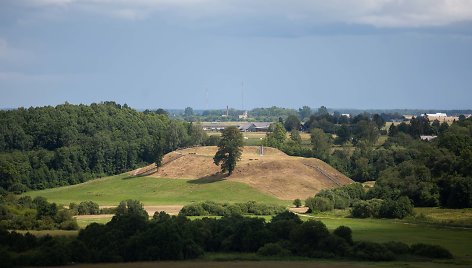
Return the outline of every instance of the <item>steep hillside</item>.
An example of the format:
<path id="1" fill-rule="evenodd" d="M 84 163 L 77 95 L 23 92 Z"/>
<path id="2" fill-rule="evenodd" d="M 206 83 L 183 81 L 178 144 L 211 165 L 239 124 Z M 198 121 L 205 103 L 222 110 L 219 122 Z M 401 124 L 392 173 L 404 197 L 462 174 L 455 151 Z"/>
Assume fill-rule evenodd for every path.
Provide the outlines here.
<path id="1" fill-rule="evenodd" d="M 166 155 L 163 160 L 163 165 L 158 171 L 153 173 L 148 169 L 144 169 L 154 177 L 195 179 L 202 183 L 211 183 L 220 180 L 238 181 L 249 185 L 263 192 L 274 196 L 280 199 L 289 200 L 297 198 L 305 198 L 313 195 L 323 189 L 349 184 L 351 180 L 323 161 L 316 159 L 289 156 L 276 149 L 270 148 L 264 148 L 264 155 L 259 155 L 260 148 L 256 146 L 245 146 L 242 157 L 231 177 L 219 173 L 220 169 L 213 162 L 213 157 L 217 149 L 215 146 L 191 148 L 175 151 Z M 134 175 L 140 173 L 135 171 Z"/>

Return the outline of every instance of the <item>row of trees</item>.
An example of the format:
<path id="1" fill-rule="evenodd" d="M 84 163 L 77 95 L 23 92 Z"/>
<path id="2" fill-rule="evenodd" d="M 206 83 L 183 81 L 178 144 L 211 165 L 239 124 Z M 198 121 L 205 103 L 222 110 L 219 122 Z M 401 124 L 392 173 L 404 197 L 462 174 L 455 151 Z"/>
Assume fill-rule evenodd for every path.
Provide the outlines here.
<path id="1" fill-rule="evenodd" d="M 388 200 L 397 200 L 403 196 L 408 197 L 415 206 L 440 206 L 457 208 L 466 207 L 472 207 L 472 118 L 459 120 L 450 126 L 436 122 L 429 122 L 424 116 L 413 119 L 410 125 L 402 124 L 390 128 L 388 139 L 381 145 L 376 145 L 380 126 L 375 123 L 374 117 L 366 117 L 361 120 L 353 120 L 354 125 L 345 126 L 349 129 L 359 129 L 352 140 L 353 146 L 335 146 L 336 141 L 342 136 L 334 137 L 321 129 L 313 128 L 311 132 L 311 142 L 312 148 L 308 149 L 301 146 L 299 142 L 291 141 L 285 141 L 285 131 L 280 125 L 267 135 L 267 145 L 277 147 L 289 154 L 319 158 L 327 162 L 354 180 L 361 182 L 374 180 L 378 182 L 370 193 L 371 197 Z M 419 136 L 424 134 L 438 134 L 437 138 L 430 142 L 420 140 Z M 345 127 L 341 125 L 338 129 L 337 134 Z"/>
<path id="2" fill-rule="evenodd" d="M 56 229 L 71 230 L 79 229 L 76 220 L 71 216 L 73 215 L 70 210 L 62 208 L 54 203 L 49 203 L 44 197 L 37 197 L 33 199 L 28 196 L 19 197 L 10 194 L 0 195 L 0 228 L 20 230 L 52 230 Z"/>
<path id="3" fill-rule="evenodd" d="M 131 109 L 126 104 L 122 106 L 113 102 L 87 105 L 74 105 L 66 104 L 53 107 L 46 107 L 0 111 L 0 187 L 9 191 L 18 193 L 30 189 L 40 189 L 84 182 L 92 178 L 121 173 L 147 163 L 159 162 L 164 154 L 181 147 L 203 144 L 208 138 L 200 126 L 182 121 L 171 120 L 164 114 L 148 112 L 144 113 Z"/>
<path id="4" fill-rule="evenodd" d="M 340 226 L 331 233 L 321 221 L 311 220 L 302 222 L 298 216 L 287 211 L 277 215 L 267 224 L 263 218 L 246 218 L 236 214 L 225 216 L 220 219 L 208 218 L 190 220 L 183 216 L 170 216 L 163 212 L 156 212 L 150 221 L 141 203 L 131 200 L 121 202 L 114 217 L 106 225 L 94 223 L 81 230 L 77 237 L 63 238 L 55 238 L 51 237 L 37 238 L 28 234 L 24 235 L 6 231 L 0 228 L 0 260 L 3 266 L 56 265 L 69 263 L 100 262 L 119 262 L 192 259 L 197 258 L 207 252 L 243 252 L 256 253 L 262 256 L 302 256 L 316 258 L 343 258 L 378 261 L 391 260 L 410 255 L 423 256 L 431 258 L 452 258 L 451 254 L 445 249 L 438 246 L 419 244 L 409 246 L 403 243 L 391 242 L 382 244 L 371 242 L 353 242 L 351 228 Z"/>

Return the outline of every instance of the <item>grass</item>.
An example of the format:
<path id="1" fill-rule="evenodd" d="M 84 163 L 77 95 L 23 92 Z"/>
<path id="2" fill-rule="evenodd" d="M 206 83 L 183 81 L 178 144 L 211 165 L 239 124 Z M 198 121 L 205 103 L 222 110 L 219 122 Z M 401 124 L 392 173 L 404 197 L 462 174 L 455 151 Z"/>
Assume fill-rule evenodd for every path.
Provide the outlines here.
<path id="1" fill-rule="evenodd" d="M 341 261 L 337 260 L 322 260 L 316 259 L 305 261 L 294 261 L 264 260 L 262 261 L 258 258 L 250 259 L 250 256 L 245 256 L 248 254 L 239 254 L 235 256 L 236 260 L 216 259 L 216 261 L 210 260 L 174 261 L 122 263 L 117 263 L 85 264 L 74 264 L 73 268 L 93 268 L 110 267 L 127 268 L 131 267 L 142 268 L 151 268 L 155 267 L 168 268 L 215 268 L 219 267 L 234 268 L 284 268 L 288 267 L 299 268 L 310 268 L 314 267 L 321 268 L 340 268 L 363 267 L 397 267 L 420 268 L 454 267 L 458 267 L 453 264 L 449 264 L 426 262 L 378 262 L 374 263 L 370 262 Z M 66 268 L 71 266 L 61 266 Z M 242 260 L 237 259 L 242 257 Z"/>
<path id="2" fill-rule="evenodd" d="M 15 232 L 22 233 L 22 234 L 29 233 L 33 235 L 38 237 L 42 237 L 47 235 L 54 236 L 77 236 L 78 232 L 78 230 L 15 230 Z"/>
<path id="3" fill-rule="evenodd" d="M 350 227 L 353 232 L 353 240 L 363 240 L 377 242 L 400 241 L 408 244 L 419 243 L 423 243 L 439 245 L 443 246 L 452 252 L 455 256 L 468 259 L 472 263 L 472 230 L 466 229 L 447 228 L 431 226 L 420 224 L 410 224 L 404 221 L 381 219 L 364 219 L 342 218 L 319 218 L 331 231 L 341 225 Z"/>
<path id="4" fill-rule="evenodd" d="M 96 218 L 77 218 L 77 222 L 79 226 L 79 228 L 83 229 L 90 224 L 93 223 L 105 224 L 112 220 L 112 216 L 108 217 L 110 218 L 102 218 L 104 217 Z"/>
<path id="5" fill-rule="evenodd" d="M 460 209 L 447 209 L 434 207 L 432 208 L 415 208 L 416 217 L 411 218 L 411 222 L 421 222 L 439 225 L 443 225 L 461 227 L 467 227 L 472 228 L 472 208 Z"/>
<path id="6" fill-rule="evenodd" d="M 224 180 L 206 183 L 199 180 L 156 178 L 150 177 L 137 177 L 129 178 L 126 174 L 97 179 L 81 184 L 37 191 L 28 192 L 24 194 L 32 197 L 41 196 L 45 197 L 50 201 L 60 204 L 67 205 L 72 202 L 80 202 L 90 200 L 102 205 L 117 205 L 121 200 L 134 199 L 141 201 L 144 205 L 184 205 L 194 202 L 209 201 L 234 203 L 235 202 L 245 202 L 251 200 L 263 203 L 286 205 L 291 201 L 283 201 L 260 192 L 251 187 L 239 182 Z"/>

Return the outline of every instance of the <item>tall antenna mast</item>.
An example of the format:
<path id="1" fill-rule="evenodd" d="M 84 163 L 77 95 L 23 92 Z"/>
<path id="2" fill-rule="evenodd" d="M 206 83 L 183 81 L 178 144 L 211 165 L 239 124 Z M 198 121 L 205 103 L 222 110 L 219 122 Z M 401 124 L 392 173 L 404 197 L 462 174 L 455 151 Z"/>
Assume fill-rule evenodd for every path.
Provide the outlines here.
<path id="1" fill-rule="evenodd" d="M 208 89 L 206 86 L 205 91 L 205 109 L 208 110 Z"/>
<path id="2" fill-rule="evenodd" d="M 243 92 L 244 88 L 244 83 L 242 80 L 241 85 L 241 93 L 242 107 L 243 112 L 244 110 L 244 90 Z"/>

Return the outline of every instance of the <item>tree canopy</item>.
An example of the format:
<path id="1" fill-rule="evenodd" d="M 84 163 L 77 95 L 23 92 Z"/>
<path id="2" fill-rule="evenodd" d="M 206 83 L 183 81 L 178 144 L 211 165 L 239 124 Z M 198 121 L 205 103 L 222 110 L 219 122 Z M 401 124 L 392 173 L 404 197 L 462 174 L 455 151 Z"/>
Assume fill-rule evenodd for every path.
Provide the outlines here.
<path id="1" fill-rule="evenodd" d="M 230 126 L 223 130 L 221 139 L 218 145 L 218 149 L 213 159 L 215 164 L 219 166 L 221 162 L 221 169 L 223 173 L 228 171 L 228 175 L 231 175 L 236 166 L 237 161 L 239 161 L 241 157 L 242 153 L 243 141 L 243 137 L 241 133 L 238 128 L 234 126 Z"/>

